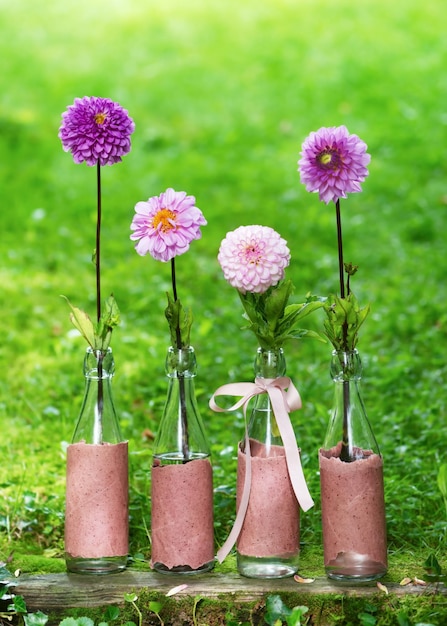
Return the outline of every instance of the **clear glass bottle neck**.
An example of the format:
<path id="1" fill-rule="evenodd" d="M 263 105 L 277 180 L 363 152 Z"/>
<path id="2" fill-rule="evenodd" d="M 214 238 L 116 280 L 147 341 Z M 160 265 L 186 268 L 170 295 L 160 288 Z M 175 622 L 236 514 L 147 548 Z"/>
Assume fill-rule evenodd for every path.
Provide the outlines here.
<path id="1" fill-rule="evenodd" d="M 111 383 L 115 370 L 115 366 L 111 347 L 105 351 L 93 350 L 90 346 L 86 351 L 84 362 L 85 388 L 83 401 L 74 434 L 71 443 L 85 442 L 90 444 L 117 443 L 124 441 L 121 432 L 113 400 Z"/>
<path id="2" fill-rule="evenodd" d="M 266 350 L 262 348 L 258 348 L 255 359 L 254 366 L 255 378 L 266 378 L 270 379 L 284 376 L 286 372 L 286 363 L 284 353 L 282 347 L 274 350 Z"/>
<path id="3" fill-rule="evenodd" d="M 88 347 L 84 358 L 84 376 L 88 379 L 93 380 L 108 379 L 113 377 L 115 372 L 115 364 L 112 351 L 110 347 L 105 351 L 101 350 L 94 350 L 90 347 Z"/>
<path id="4" fill-rule="evenodd" d="M 267 457 L 273 453 L 272 446 L 282 446 L 283 444 L 268 394 L 264 393 L 256 396 L 254 400 L 248 424 L 248 433 L 250 438 L 259 442 L 264 446 L 264 452 Z M 254 367 L 255 378 L 259 378 L 274 379 L 285 375 L 286 371 L 286 362 L 283 350 L 279 348 L 275 350 L 267 350 L 258 348 L 255 360 Z M 245 449 L 244 441 L 240 448 Z"/>
<path id="5" fill-rule="evenodd" d="M 172 346 L 168 348 L 165 363 L 165 369 L 166 373 L 169 378 L 192 378 L 196 376 L 197 368 L 196 357 L 194 349 L 191 345 L 187 347 L 179 349 Z"/>
<path id="6" fill-rule="evenodd" d="M 344 351 L 338 351 L 334 350 L 332 353 L 331 367 L 330 371 L 332 379 L 336 382 L 341 382 L 353 380 L 359 381 L 362 376 L 362 364 L 358 351 L 356 350 L 346 352 Z"/>
<path id="7" fill-rule="evenodd" d="M 196 374 L 196 359 L 193 347 L 178 349 L 171 346 L 168 350 L 165 365 L 169 383 L 166 401 L 157 435 L 154 444 L 154 457 L 162 463 L 185 462 L 199 458 L 207 458 L 210 454 L 210 449 L 205 433 L 196 398 L 194 381 Z"/>
<path id="8" fill-rule="evenodd" d="M 340 459 L 350 461 L 363 458 L 373 453 L 380 454 L 379 448 L 367 416 L 360 389 L 362 370 L 361 361 L 358 350 L 348 352 L 340 351 L 333 351 L 331 365 L 331 376 L 335 384 L 334 389 L 334 402 L 330 421 L 323 446 L 324 450 L 333 450 L 335 456 L 335 450 L 340 446 Z"/>

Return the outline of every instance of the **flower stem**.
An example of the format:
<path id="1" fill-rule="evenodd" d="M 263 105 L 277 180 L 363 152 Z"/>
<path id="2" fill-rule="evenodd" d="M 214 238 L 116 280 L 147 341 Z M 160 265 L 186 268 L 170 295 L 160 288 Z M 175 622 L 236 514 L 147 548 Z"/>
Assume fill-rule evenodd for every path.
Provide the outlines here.
<path id="1" fill-rule="evenodd" d="M 180 406 L 180 415 L 182 431 L 182 446 L 183 462 L 186 463 L 189 459 L 190 455 L 189 446 L 188 419 L 187 416 L 186 403 L 185 382 L 183 372 L 178 371 Z M 175 257 L 171 258 L 171 276 L 174 301 L 178 301 L 176 280 Z M 176 347 L 178 351 L 182 350 L 182 343 L 180 325 L 180 320 L 177 318 L 176 331 Z"/>
<path id="2" fill-rule="evenodd" d="M 346 462 L 350 462 L 354 460 L 352 454 L 352 444 L 350 440 L 350 393 L 349 380 L 343 380 L 343 411 L 342 444 L 340 455 L 340 460 Z M 336 206 L 337 238 L 338 246 L 339 272 L 340 288 L 340 298 L 345 299 L 344 269 L 343 251 L 342 230 L 340 204 L 339 199 L 336 199 Z M 347 352 L 348 349 L 347 342 L 347 322 L 343 323 L 344 346 Z"/>
<path id="3" fill-rule="evenodd" d="M 342 233 L 341 217 L 340 208 L 340 203 L 338 198 L 336 201 L 336 210 L 337 232 L 338 249 L 339 267 L 340 293 L 341 298 L 345 298 L 344 272 L 343 250 Z"/>
<path id="4" fill-rule="evenodd" d="M 177 292 L 176 279 L 175 256 L 171 260 L 171 277 L 172 281 L 173 297 L 174 301 L 178 300 Z M 176 343 L 177 343 L 176 347 L 179 351 L 182 347 L 181 334 L 179 320 L 178 318 L 176 326 Z"/>
<path id="5" fill-rule="evenodd" d="M 101 169 L 100 162 L 98 159 L 97 166 L 97 214 L 96 237 L 95 262 L 96 274 L 96 287 L 97 309 L 97 322 L 101 317 L 101 278 L 100 274 L 101 266 L 100 261 L 101 225 L 102 210 L 101 199 Z M 102 350 L 98 352 L 98 363 L 97 367 L 98 383 L 98 391 L 97 414 L 98 426 L 95 438 L 95 443 L 103 443 L 103 427 L 102 423 L 103 413 L 103 353 Z"/>
<path id="6" fill-rule="evenodd" d="M 104 404 L 103 381 L 103 363 L 104 353 L 101 349 L 96 351 L 98 386 L 98 391 L 96 411 L 94 426 L 93 444 L 103 444 L 103 416 Z"/>
<path id="7" fill-rule="evenodd" d="M 346 462 L 350 462 L 354 460 L 353 456 L 352 443 L 350 439 L 350 380 L 343 380 L 343 431 L 342 444 L 340 454 L 340 460 Z"/>
<path id="8" fill-rule="evenodd" d="M 101 219 L 102 215 L 101 198 L 101 167 L 98 159 L 97 168 L 97 215 L 96 238 L 95 260 L 96 272 L 96 284 L 97 306 L 97 319 L 99 323 L 101 316 L 101 287 L 100 268 L 101 270 L 100 261 L 100 253 Z"/>

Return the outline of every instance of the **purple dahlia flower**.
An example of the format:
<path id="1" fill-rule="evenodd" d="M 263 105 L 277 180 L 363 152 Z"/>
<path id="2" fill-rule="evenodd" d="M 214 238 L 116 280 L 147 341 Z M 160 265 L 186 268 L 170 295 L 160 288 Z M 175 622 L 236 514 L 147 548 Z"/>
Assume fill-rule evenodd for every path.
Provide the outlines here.
<path id="1" fill-rule="evenodd" d="M 368 175 L 367 166 L 372 158 L 366 152 L 367 146 L 356 134 L 350 134 L 345 126 L 338 127 L 323 127 L 309 135 L 302 146 L 301 158 L 298 163 L 301 181 L 306 187 L 307 191 L 319 193 L 319 198 L 327 204 L 331 201 L 337 202 L 340 198 L 346 198 L 348 193 L 361 192 L 361 184 Z"/>
<path id="2" fill-rule="evenodd" d="M 92 97 L 76 98 L 73 105 L 68 106 L 66 111 L 62 115 L 62 122 L 58 135 L 62 142 L 63 149 L 72 153 L 75 163 L 81 163 L 85 161 L 89 166 L 100 165 L 111 165 L 122 160 L 121 157 L 129 152 L 131 148 L 130 136 L 135 128 L 133 120 L 129 117 L 128 112 L 117 103 L 106 98 Z"/>
<path id="3" fill-rule="evenodd" d="M 242 226 L 228 233 L 221 243 L 218 255 L 218 259 L 224 274 L 225 279 L 234 287 L 243 294 L 247 292 L 258 293 L 264 293 L 270 287 L 274 286 L 284 278 L 284 271 L 290 261 L 290 252 L 285 241 L 276 231 L 269 227 L 256 225 Z"/>
<path id="4" fill-rule="evenodd" d="M 135 247 L 137 253 L 143 256 L 149 252 L 154 259 L 166 262 L 186 252 L 193 240 L 201 238 L 200 226 L 207 224 L 202 212 L 195 205 L 195 197 L 187 195 L 185 191 L 177 192 L 170 187 L 164 193 L 150 198 L 147 202 L 138 202 L 135 207 L 135 214 L 130 229 L 134 231 L 130 236 L 131 240 L 137 240 Z"/>

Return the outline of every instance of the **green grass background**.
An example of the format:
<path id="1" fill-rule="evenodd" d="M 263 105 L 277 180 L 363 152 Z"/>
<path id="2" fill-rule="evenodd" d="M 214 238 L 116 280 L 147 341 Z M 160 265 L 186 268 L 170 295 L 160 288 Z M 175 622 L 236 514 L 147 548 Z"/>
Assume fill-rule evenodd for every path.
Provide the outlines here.
<path id="1" fill-rule="evenodd" d="M 261 223 L 276 228 L 288 242 L 293 255 L 288 275 L 296 283 L 295 302 L 310 291 L 323 296 L 338 289 L 334 208 L 323 204 L 301 186 L 296 166 L 303 139 L 318 127 L 344 124 L 366 142 L 373 161 L 362 192 L 342 202 L 346 259 L 361 266 L 353 287 L 361 303 L 371 302 L 372 312 L 362 332 L 359 346 L 364 364 L 364 400 L 384 457 L 390 561 L 392 569 L 406 554 L 405 574 L 412 576 L 428 553 L 434 551 L 445 566 L 446 511 L 435 480 L 440 464 L 446 460 L 446 311 L 447 159 L 447 41 L 444 30 L 447 14 L 444 0 L 393 2 L 386 0 L 232 0 L 209 2 L 202 0 L 54 1 L 0 0 L 0 236 L 0 492 L 1 554 L 62 556 L 65 445 L 71 438 L 83 394 L 82 363 L 85 345 L 71 328 L 62 294 L 95 315 L 94 271 L 90 259 L 95 242 L 95 169 L 74 163 L 57 138 L 62 113 L 75 97 L 94 95 L 112 98 L 128 109 L 136 124 L 131 152 L 116 166 L 103 169 L 103 290 L 116 296 L 124 319 L 112 338 L 116 362 L 115 401 L 131 452 L 131 554 L 149 555 L 150 504 L 148 500 L 151 444 L 144 431 L 157 429 L 166 391 L 164 360 L 169 335 L 163 311 L 170 278 L 168 265 L 137 256 L 128 235 L 135 204 L 170 187 L 193 194 L 208 221 L 202 236 L 177 263 L 180 298 L 195 314 L 192 340 L 200 363 L 196 389 L 214 453 L 216 498 L 216 538 L 220 544 L 234 518 L 235 448 L 244 428 L 240 415 L 214 414 L 208 408 L 208 398 L 219 385 L 236 380 L 251 380 L 256 340 L 243 330 L 239 297 L 224 281 L 215 257 L 222 237 L 241 224 Z M 305 559 L 313 551 L 322 556 L 317 452 L 324 436 L 332 400 L 332 383 L 329 376 L 330 347 L 308 339 L 286 347 L 288 373 L 300 390 L 304 408 L 292 417 L 316 507 L 302 516 L 303 572 L 322 567 Z M 316 314 L 310 324 L 321 329 L 323 316 Z"/>

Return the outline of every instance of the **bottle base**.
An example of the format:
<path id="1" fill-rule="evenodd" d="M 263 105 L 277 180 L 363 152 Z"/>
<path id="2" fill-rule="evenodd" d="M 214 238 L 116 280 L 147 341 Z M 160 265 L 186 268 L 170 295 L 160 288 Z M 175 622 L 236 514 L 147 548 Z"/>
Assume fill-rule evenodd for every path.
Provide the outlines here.
<path id="1" fill-rule="evenodd" d="M 71 573 L 93 575 L 104 575 L 121 572 L 125 570 L 127 566 L 127 554 L 126 556 L 94 558 L 76 558 L 68 556 L 65 558 L 67 570 Z"/>
<path id="2" fill-rule="evenodd" d="M 325 567 L 326 574 L 329 579 L 341 582 L 360 583 L 373 581 L 378 579 L 385 575 L 387 570 L 386 555 L 383 561 L 379 561 L 370 557 L 369 555 L 357 552 L 352 551 L 342 551 L 337 554 L 336 557 L 326 562 Z"/>
<path id="3" fill-rule="evenodd" d="M 237 568 L 239 573 L 243 576 L 251 578 L 270 579 L 292 577 L 298 570 L 298 558 L 260 557 L 254 557 L 237 554 Z"/>
<path id="4" fill-rule="evenodd" d="M 206 573 L 210 571 L 214 568 L 214 560 L 206 563 L 198 568 L 194 569 L 187 565 L 177 566 L 170 568 L 163 564 L 158 562 L 154 563 L 152 567 L 155 572 L 167 575 L 193 575 Z"/>
<path id="5" fill-rule="evenodd" d="M 381 578 L 386 574 L 386 570 L 373 574 L 350 574 L 342 573 L 331 571 L 326 570 L 326 574 L 328 579 L 340 582 L 345 582 L 350 584 L 371 582 L 377 580 Z"/>
<path id="6" fill-rule="evenodd" d="M 329 579 L 340 582 L 355 583 L 364 583 L 373 581 L 379 579 L 385 575 L 387 571 L 387 567 L 383 564 L 369 561 L 362 564 L 359 563 L 355 565 L 351 564 L 351 566 L 329 565 L 325 567 L 326 574 Z"/>

